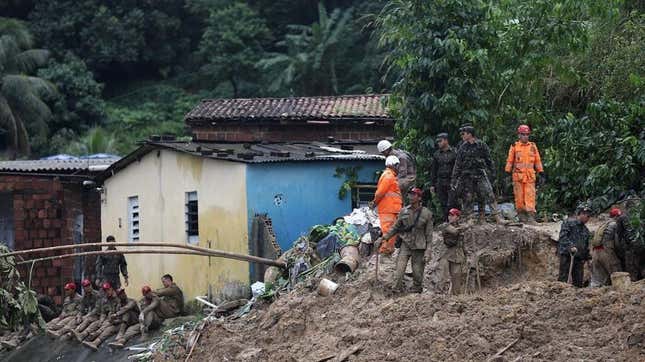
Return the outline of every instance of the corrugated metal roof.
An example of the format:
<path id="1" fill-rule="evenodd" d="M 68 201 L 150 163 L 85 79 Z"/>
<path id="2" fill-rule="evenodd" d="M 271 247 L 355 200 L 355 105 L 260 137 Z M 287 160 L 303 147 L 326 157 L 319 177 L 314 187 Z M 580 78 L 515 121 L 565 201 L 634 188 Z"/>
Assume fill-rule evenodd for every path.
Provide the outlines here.
<path id="1" fill-rule="evenodd" d="M 285 143 L 268 143 L 252 144 L 230 143 L 190 142 L 149 142 L 148 144 L 153 146 L 171 149 L 201 157 L 248 163 L 267 163 L 276 162 L 309 161 L 352 160 L 384 160 L 383 156 L 379 154 L 375 144 L 328 144 L 319 142 Z"/>
<path id="2" fill-rule="evenodd" d="M 353 95 L 318 97 L 266 98 L 240 99 L 218 99 L 204 100 L 185 116 L 185 120 L 188 124 L 206 121 L 210 122 L 276 120 L 282 121 L 291 120 L 386 120 L 393 120 L 388 114 L 384 102 L 387 95 L 378 94 L 374 95 Z"/>
<path id="3" fill-rule="evenodd" d="M 103 159 L 91 159 L 51 160 L 30 160 L 8 161 L 0 161 L 0 172 L 37 172 L 62 171 L 66 172 L 75 171 L 89 171 L 91 166 L 103 166 L 110 165 L 120 159 L 116 158 L 105 158 Z"/>

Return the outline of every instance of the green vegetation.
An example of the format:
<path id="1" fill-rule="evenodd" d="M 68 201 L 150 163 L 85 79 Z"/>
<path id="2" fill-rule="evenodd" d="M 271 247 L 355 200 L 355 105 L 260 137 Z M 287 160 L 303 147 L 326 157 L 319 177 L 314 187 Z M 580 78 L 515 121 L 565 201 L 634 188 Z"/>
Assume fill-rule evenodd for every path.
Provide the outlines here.
<path id="1" fill-rule="evenodd" d="M 323 0 L 315 7 L 311 2 L 279 0 L 176 0 L 110 2 L 91 0 L 0 1 L 0 12 L 11 18 L 0 18 L 0 151 L 3 158 L 36 157 L 63 152 L 78 154 L 93 152 L 126 154 L 152 134 L 172 133 L 186 138 L 183 116 L 199 99 L 215 97 L 255 97 L 350 94 L 380 92 L 393 93 L 389 103 L 397 119 L 398 141 L 417 154 L 418 169 L 426 171 L 437 132 L 448 131 L 456 144 L 459 125 L 473 122 L 482 138 L 490 145 L 501 176 L 506 153 L 519 123 L 529 123 L 543 155 L 548 181 L 539 194 L 541 207 L 549 210 L 574 207 L 578 201 L 589 199 L 601 208 L 628 193 L 642 194 L 645 175 L 644 87 L 645 19 L 642 1 L 510 0 L 395 0 L 391 1 Z M 501 177 L 495 183 L 500 195 L 511 195 L 509 182 Z"/>

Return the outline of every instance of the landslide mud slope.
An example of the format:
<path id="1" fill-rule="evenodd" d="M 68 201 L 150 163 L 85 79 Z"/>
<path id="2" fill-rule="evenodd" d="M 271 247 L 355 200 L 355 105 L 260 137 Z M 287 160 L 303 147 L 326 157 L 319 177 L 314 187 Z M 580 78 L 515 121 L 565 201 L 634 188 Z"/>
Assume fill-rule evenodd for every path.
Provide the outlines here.
<path id="1" fill-rule="evenodd" d="M 347 280 L 345 276 L 333 277 L 341 285 L 332 297 L 320 297 L 314 290 L 314 281 L 282 296 L 272 304 L 260 305 L 241 319 L 216 322 L 206 328 L 192 356 L 196 360 L 240 361 L 244 360 L 277 361 L 323 361 L 346 356 L 349 361 L 412 361 L 487 360 L 508 345 L 513 344 L 496 360 L 547 361 L 593 360 L 645 361 L 645 283 L 640 282 L 621 292 L 610 287 L 595 289 L 578 289 L 555 281 L 554 250 L 550 240 L 535 229 L 502 230 L 494 226 L 483 226 L 467 247 L 470 260 L 475 254 L 488 255 L 481 260 L 482 289 L 471 283 L 471 294 L 454 297 L 435 292 L 432 275 L 438 267 L 435 255 L 427 271 L 427 290 L 422 294 L 393 294 L 387 287 L 394 261 L 389 258 L 381 258 L 381 281 L 375 281 L 373 259 Z"/>

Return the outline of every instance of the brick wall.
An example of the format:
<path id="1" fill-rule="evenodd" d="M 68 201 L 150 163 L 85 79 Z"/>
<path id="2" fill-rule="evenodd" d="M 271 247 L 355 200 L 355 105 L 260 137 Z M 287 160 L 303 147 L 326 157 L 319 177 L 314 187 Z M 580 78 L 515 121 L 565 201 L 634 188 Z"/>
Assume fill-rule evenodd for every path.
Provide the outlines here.
<path id="1" fill-rule="evenodd" d="M 14 244 L 16 250 L 21 250 L 72 244 L 75 214 L 82 211 L 86 220 L 85 227 L 97 228 L 100 223 L 100 208 L 98 208 L 98 194 L 83 190 L 77 182 L 63 181 L 55 177 L 48 177 L 0 175 L 0 192 L 9 192 L 13 196 L 14 216 Z M 33 269 L 31 282 L 32 287 L 36 292 L 52 296 L 57 304 L 62 302 L 62 291 L 64 284 L 73 279 L 74 265 L 74 258 L 38 262 Z M 30 265 L 21 265 L 20 271 L 24 281 L 28 282 L 30 271 Z M 101 231 L 92 230 L 84 241 L 89 242 L 98 241 L 97 236 Z M 60 251 L 32 255 L 41 257 L 68 253 L 71 251 Z"/>
<path id="2" fill-rule="evenodd" d="M 197 126 L 192 128 L 193 134 L 196 141 L 252 142 L 267 141 L 272 142 L 295 141 L 326 141 L 329 136 L 337 139 L 354 140 L 377 140 L 393 136 L 394 132 L 393 124 L 387 125 L 343 124 L 306 124 L 296 125 L 292 124 L 284 125 L 249 125 L 231 124 L 233 125 Z"/>

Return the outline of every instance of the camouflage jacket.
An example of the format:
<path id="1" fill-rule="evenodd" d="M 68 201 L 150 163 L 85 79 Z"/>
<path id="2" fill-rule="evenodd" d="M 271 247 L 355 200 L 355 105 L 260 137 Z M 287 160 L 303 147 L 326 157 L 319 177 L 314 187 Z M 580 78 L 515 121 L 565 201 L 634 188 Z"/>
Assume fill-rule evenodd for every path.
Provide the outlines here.
<path id="1" fill-rule="evenodd" d="M 465 227 L 464 227 L 457 223 L 453 224 L 445 223 L 439 226 L 441 230 L 444 244 L 446 245 L 446 250 L 441 258 L 454 263 L 464 263 L 466 260 L 464 249 L 464 235 Z"/>
<path id="2" fill-rule="evenodd" d="M 183 294 L 182 290 L 173 282 L 170 287 L 157 289 L 155 292 L 165 303 L 169 308 L 170 314 L 178 315 L 183 312 L 184 303 Z"/>
<path id="3" fill-rule="evenodd" d="M 458 180 L 464 176 L 479 176 L 477 177 L 487 176 L 491 184 L 494 180 L 495 172 L 491 158 L 489 147 L 482 141 L 478 139 L 472 143 L 466 142 L 462 143 L 457 152 L 455 163 L 452 174 L 452 180 Z"/>
<path id="4" fill-rule="evenodd" d="M 636 242 L 636 234 L 633 228 L 630 223 L 629 216 L 625 213 L 616 218 L 617 230 L 616 230 L 621 246 L 629 247 L 630 246 L 635 246 Z"/>
<path id="5" fill-rule="evenodd" d="M 399 160 L 399 165 L 397 175 L 397 179 L 402 180 L 406 179 L 413 183 L 416 179 L 416 166 L 415 161 L 411 155 L 407 152 L 402 150 L 396 149 L 392 149 L 391 155 L 396 156 Z"/>
<path id="6" fill-rule="evenodd" d="M 425 250 L 432 242 L 433 223 L 431 211 L 424 206 L 419 209 L 419 214 L 411 209 L 411 206 L 405 206 L 400 212 L 394 225 L 383 237 L 384 240 L 390 239 L 394 234 L 398 234 L 402 241 L 409 249 L 416 250 Z"/>
<path id="7" fill-rule="evenodd" d="M 82 297 L 75 293 L 72 297 L 65 297 L 63 303 L 61 312 L 60 317 L 64 317 L 76 314 L 81 308 Z"/>
<path id="8" fill-rule="evenodd" d="M 590 259 L 589 250 L 589 244 L 591 235 L 589 229 L 580 221 L 576 219 L 571 219 L 563 222 L 561 228 L 559 236 L 558 245 L 559 255 L 568 255 L 571 247 L 576 247 L 577 251 L 575 257 L 579 259 L 586 260 Z"/>
<path id="9" fill-rule="evenodd" d="M 129 313 L 131 314 L 129 320 L 133 321 L 137 320 L 138 315 L 140 311 L 139 305 L 136 300 L 128 297 L 125 301 L 121 300 L 119 302 L 119 309 L 115 314 L 115 318 L 120 317 Z"/>
<path id="10" fill-rule="evenodd" d="M 126 279 L 128 278 L 127 263 L 123 254 L 110 254 L 108 255 L 99 255 L 96 259 L 96 270 L 97 278 L 102 280 L 108 275 L 118 275 L 120 271 Z"/>
<path id="11" fill-rule="evenodd" d="M 84 315 L 95 311 L 101 297 L 100 293 L 93 289 L 90 293 L 85 293 L 82 298 L 80 304 L 80 313 Z"/>
<path id="12" fill-rule="evenodd" d="M 102 317 L 106 317 L 117 312 L 120 307 L 120 303 L 119 298 L 115 296 L 111 297 L 103 296 L 99 301 L 97 305 L 96 311 L 97 315 Z"/>
<path id="13" fill-rule="evenodd" d="M 432 157 L 431 163 L 430 174 L 430 180 L 432 185 L 435 186 L 441 181 L 448 182 L 450 181 L 454 166 L 456 158 L 456 152 L 454 148 L 449 147 L 445 150 L 439 150 L 435 151 Z"/>

